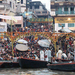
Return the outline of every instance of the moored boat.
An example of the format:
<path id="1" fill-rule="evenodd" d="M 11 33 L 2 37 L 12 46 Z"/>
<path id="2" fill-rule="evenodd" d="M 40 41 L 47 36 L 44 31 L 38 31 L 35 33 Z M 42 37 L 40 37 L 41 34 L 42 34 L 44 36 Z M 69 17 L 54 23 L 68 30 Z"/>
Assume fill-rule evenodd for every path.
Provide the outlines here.
<path id="1" fill-rule="evenodd" d="M 48 68 L 49 69 L 53 70 L 66 71 L 75 71 L 75 62 L 62 62 L 60 63 L 56 63 L 48 64 L 50 63 L 47 64 Z"/>
<path id="2" fill-rule="evenodd" d="M 20 67 L 23 68 L 46 68 L 47 66 L 47 61 L 38 60 L 34 59 L 24 58 L 20 58 L 18 59 Z"/>
<path id="3" fill-rule="evenodd" d="M 0 68 L 13 68 L 14 67 L 15 68 L 20 67 L 18 62 L 5 61 L 0 61 Z"/>

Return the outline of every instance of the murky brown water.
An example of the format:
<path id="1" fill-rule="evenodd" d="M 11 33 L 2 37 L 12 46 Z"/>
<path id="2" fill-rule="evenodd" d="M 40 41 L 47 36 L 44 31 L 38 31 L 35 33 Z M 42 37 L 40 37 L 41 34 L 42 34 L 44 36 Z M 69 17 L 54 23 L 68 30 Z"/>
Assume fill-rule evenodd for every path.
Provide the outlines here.
<path id="1" fill-rule="evenodd" d="M 14 68 L 3 68 L 5 69 L 0 69 L 0 75 L 75 75 L 75 72 L 68 72 L 58 71 L 54 71 L 46 69 L 47 68 L 41 69 L 28 69 Z"/>

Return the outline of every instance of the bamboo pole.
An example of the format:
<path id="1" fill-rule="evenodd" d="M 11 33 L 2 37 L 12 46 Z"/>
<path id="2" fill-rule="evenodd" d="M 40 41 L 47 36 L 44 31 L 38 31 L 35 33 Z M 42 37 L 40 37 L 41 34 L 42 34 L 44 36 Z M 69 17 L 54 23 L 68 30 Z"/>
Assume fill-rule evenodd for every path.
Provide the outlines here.
<path id="1" fill-rule="evenodd" d="M 12 54 L 14 58 L 13 46 L 13 42 L 14 44 L 13 38 L 11 42 L 12 42 Z"/>
<path id="2" fill-rule="evenodd" d="M 12 19 L 11 22 L 11 36 L 12 48 L 12 54 L 14 58 L 13 47 L 13 39 L 12 35 L 13 37 L 12 32 Z"/>

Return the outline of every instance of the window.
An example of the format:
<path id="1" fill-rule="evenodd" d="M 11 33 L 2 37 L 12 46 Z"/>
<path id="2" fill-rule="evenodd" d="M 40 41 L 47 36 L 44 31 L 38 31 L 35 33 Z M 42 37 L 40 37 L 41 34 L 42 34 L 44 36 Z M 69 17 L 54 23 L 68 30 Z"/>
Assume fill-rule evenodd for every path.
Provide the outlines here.
<path id="1" fill-rule="evenodd" d="M 39 9 L 39 6 L 37 5 L 36 4 L 35 9 Z"/>
<path id="2" fill-rule="evenodd" d="M 58 27 L 63 27 L 61 26 L 65 27 L 65 24 L 58 24 Z"/>
<path id="3" fill-rule="evenodd" d="M 70 7 L 70 14 L 74 14 L 74 7 Z"/>
<path id="4" fill-rule="evenodd" d="M 43 7 L 44 10 L 47 10 L 45 9 L 47 8 Z"/>
<path id="5" fill-rule="evenodd" d="M 62 7 L 60 7 L 59 6 L 58 11 L 62 11 Z"/>
<path id="6" fill-rule="evenodd" d="M 26 3 L 29 4 L 29 2 Z"/>
<path id="7" fill-rule="evenodd" d="M 21 0 L 21 4 L 23 4 L 23 0 Z"/>
<path id="8" fill-rule="evenodd" d="M 64 0 L 67 1 L 69 0 Z"/>
<path id="9" fill-rule="evenodd" d="M 13 10 L 14 8 L 14 2 L 13 4 Z"/>
<path id="10" fill-rule="evenodd" d="M 16 4 L 16 0 L 15 0 L 15 4 Z"/>
<path id="11" fill-rule="evenodd" d="M 47 13 L 47 11 L 43 11 L 42 13 Z"/>
<path id="12" fill-rule="evenodd" d="M 69 22 L 68 27 L 74 27 L 74 23 L 70 23 Z"/>
<path id="13" fill-rule="evenodd" d="M 14 26 L 18 27 L 21 27 L 21 24 L 17 24 Z"/>
<path id="14" fill-rule="evenodd" d="M 64 11 L 68 11 L 68 7 L 64 7 Z"/>
<path id="15" fill-rule="evenodd" d="M 0 22 L 2 22 L 2 19 L 0 17 Z"/>
<path id="16" fill-rule="evenodd" d="M 36 14 L 40 14 L 42 12 L 36 12 Z"/>
<path id="17" fill-rule="evenodd" d="M 36 5 L 36 3 L 33 4 Z"/>
<path id="18" fill-rule="evenodd" d="M 30 6 L 30 9 L 32 9 L 32 6 Z"/>
<path id="19" fill-rule="evenodd" d="M 1 4 L 3 2 L 1 1 L 0 1 Z"/>
<path id="20" fill-rule="evenodd" d="M 10 7 L 12 7 L 12 3 L 10 1 Z"/>
<path id="21" fill-rule="evenodd" d="M 74 11 L 74 7 L 71 7 L 70 10 L 73 11 Z"/>

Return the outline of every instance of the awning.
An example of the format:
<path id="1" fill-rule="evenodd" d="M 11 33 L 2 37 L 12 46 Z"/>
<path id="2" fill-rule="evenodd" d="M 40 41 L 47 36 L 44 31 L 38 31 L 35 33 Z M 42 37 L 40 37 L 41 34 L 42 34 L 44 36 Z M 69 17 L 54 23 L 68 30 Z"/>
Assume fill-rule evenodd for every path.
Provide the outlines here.
<path id="1" fill-rule="evenodd" d="M 26 45 L 21 44 L 17 44 L 16 47 L 17 50 L 22 51 L 27 51 L 29 47 Z"/>
<path id="2" fill-rule="evenodd" d="M 42 39 L 44 40 L 39 40 L 38 43 L 40 46 L 45 47 L 49 47 L 51 42 L 46 39 Z"/>
<path id="3" fill-rule="evenodd" d="M 60 29 L 60 31 L 68 33 L 69 33 L 73 32 L 71 30 L 67 28 L 62 28 L 64 29 Z"/>
<path id="4" fill-rule="evenodd" d="M 27 44 L 28 42 L 26 40 L 20 39 L 16 42 L 21 43 Z"/>

